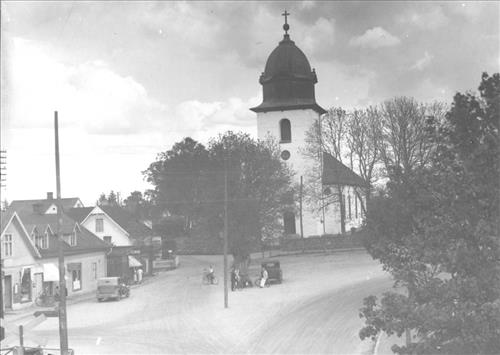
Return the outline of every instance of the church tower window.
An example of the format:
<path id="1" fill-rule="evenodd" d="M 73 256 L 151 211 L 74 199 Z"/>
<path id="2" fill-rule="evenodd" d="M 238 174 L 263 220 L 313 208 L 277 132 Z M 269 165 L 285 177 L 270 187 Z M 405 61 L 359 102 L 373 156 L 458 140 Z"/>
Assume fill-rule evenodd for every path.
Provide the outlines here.
<path id="1" fill-rule="evenodd" d="M 287 143 L 291 142 L 291 124 L 289 120 L 285 118 L 281 120 L 280 121 L 280 143 Z"/>
<path id="2" fill-rule="evenodd" d="M 292 212 L 288 211 L 283 214 L 284 227 L 284 231 L 285 235 L 294 234 L 296 233 L 295 216 L 296 215 Z"/>

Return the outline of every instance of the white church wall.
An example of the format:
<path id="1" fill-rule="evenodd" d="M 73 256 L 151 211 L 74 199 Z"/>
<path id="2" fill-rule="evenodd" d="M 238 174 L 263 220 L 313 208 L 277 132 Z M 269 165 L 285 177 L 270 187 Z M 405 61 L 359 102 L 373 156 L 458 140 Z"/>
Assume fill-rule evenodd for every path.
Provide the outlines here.
<path id="1" fill-rule="evenodd" d="M 286 143 L 279 143 L 281 151 L 288 150 L 290 153 L 290 157 L 287 162 L 295 172 L 294 181 L 296 184 L 300 184 L 300 176 L 304 176 L 304 184 L 307 184 L 306 177 L 306 173 L 311 169 L 313 162 L 303 156 L 302 151 L 305 147 L 305 143 L 306 133 L 315 121 L 319 118 L 319 114 L 315 111 L 311 109 L 302 109 L 298 110 L 261 112 L 257 113 L 257 127 L 258 139 L 265 139 L 271 135 L 277 142 L 280 142 L 280 121 L 285 118 L 289 120 L 291 125 L 291 141 Z M 304 205 L 302 216 L 304 237 L 324 234 L 323 224 L 321 222 L 322 216 L 312 211 Z M 296 215 L 296 232 L 300 235 L 300 217 L 298 213 Z"/>

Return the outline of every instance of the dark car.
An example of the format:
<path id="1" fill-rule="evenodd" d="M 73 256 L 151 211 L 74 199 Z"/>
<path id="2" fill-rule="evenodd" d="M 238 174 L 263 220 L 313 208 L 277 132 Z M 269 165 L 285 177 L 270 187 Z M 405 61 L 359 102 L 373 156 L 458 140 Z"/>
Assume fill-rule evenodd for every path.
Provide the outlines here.
<path id="1" fill-rule="evenodd" d="M 268 274 L 268 282 L 272 283 L 270 282 L 282 283 L 283 278 L 282 273 L 282 271 L 280 267 L 280 262 L 276 260 L 272 261 L 263 262 L 262 261 L 261 266 L 267 270 Z"/>
<path id="2" fill-rule="evenodd" d="M 105 299 L 111 298 L 114 299 L 119 300 L 123 297 L 129 297 L 130 293 L 129 287 L 118 277 L 107 277 L 98 279 L 98 285 L 96 293 L 96 297 L 99 302 Z"/>

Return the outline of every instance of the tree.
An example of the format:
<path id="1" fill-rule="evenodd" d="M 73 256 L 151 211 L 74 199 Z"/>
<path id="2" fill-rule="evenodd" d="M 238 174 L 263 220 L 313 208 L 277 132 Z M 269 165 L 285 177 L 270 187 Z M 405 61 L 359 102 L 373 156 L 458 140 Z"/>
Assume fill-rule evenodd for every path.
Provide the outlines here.
<path id="1" fill-rule="evenodd" d="M 136 190 L 131 193 L 123 202 L 124 208 L 134 215 L 136 219 L 141 220 L 148 220 L 152 219 L 154 215 L 152 211 L 153 206 L 150 200 L 147 199 L 147 194 L 142 195 L 142 192 Z"/>
<path id="2" fill-rule="evenodd" d="M 151 163 L 149 167 L 143 173 L 147 181 L 151 183 L 155 186 L 153 193 L 152 200 L 159 209 L 165 210 L 174 215 L 186 216 L 186 224 L 188 228 L 192 227 L 193 223 L 197 223 L 201 216 L 203 208 L 201 201 L 205 199 L 203 186 L 208 177 L 204 174 L 209 168 L 210 163 L 207 150 L 203 145 L 188 137 L 173 146 L 171 150 L 159 154 L 155 162 Z"/>
<path id="3" fill-rule="evenodd" d="M 457 94 L 444 122 L 435 117 L 428 119 L 423 131 L 423 146 L 431 148 L 419 156 L 416 152 L 410 160 L 406 154 L 393 154 L 394 161 L 398 158 L 402 174 L 393 176 L 386 195 L 375 199 L 368 211 L 367 224 L 371 235 L 366 244 L 369 251 L 395 277 L 396 285 L 404 286 L 406 292 L 389 292 L 384 294 L 379 304 L 374 296 L 366 297 L 360 316 L 365 317 L 366 325 L 360 332 L 360 338 L 374 337 L 380 332 L 400 335 L 407 332 L 406 346 L 393 346 L 393 351 L 402 354 L 429 354 L 433 353 L 454 354 L 496 354 L 500 348 L 500 250 L 499 229 L 500 223 L 499 142 L 498 129 L 500 113 L 500 76 L 483 74 L 479 89 L 480 97 L 470 94 Z M 422 150 L 414 146 L 417 152 Z"/>
<path id="4" fill-rule="evenodd" d="M 158 158 L 144 173 L 149 181 L 155 186 L 153 202 L 160 206 L 165 206 L 174 214 L 188 217 L 199 225 L 207 235 L 217 236 L 222 234 L 224 222 L 224 175 L 226 168 L 228 172 L 229 211 L 228 216 L 231 253 L 238 260 L 246 260 L 255 244 L 264 236 L 277 236 L 282 228 L 279 222 L 283 212 L 283 196 L 291 192 L 291 172 L 281 159 L 277 145 L 271 141 L 255 141 L 247 134 L 227 132 L 210 141 L 208 149 L 189 138 L 175 144 L 171 151 L 160 154 Z"/>
<path id="5" fill-rule="evenodd" d="M 215 200 L 222 201 L 224 197 L 223 191 L 223 178 L 224 168 L 228 171 L 229 213 L 228 217 L 231 252 L 237 262 L 246 260 L 254 246 L 264 238 L 274 238 L 282 235 L 282 227 L 280 221 L 285 209 L 294 209 L 293 204 L 283 203 L 292 192 L 291 187 L 292 172 L 280 157 L 280 152 L 274 141 L 255 141 L 248 134 L 227 132 L 210 142 L 209 148 L 211 164 L 219 173 L 217 177 L 219 182 L 213 191 Z M 223 217 L 222 209 L 223 205 L 219 203 L 212 211 L 219 209 L 218 218 Z"/>
<path id="6" fill-rule="evenodd" d="M 380 161 L 381 146 L 382 138 L 381 123 L 382 119 L 378 109 L 372 108 L 365 110 L 356 110 L 349 112 L 341 108 L 332 108 L 306 132 L 306 147 L 303 153 L 307 158 L 313 160 L 314 164 L 308 176 L 306 188 L 306 196 L 309 206 L 316 206 L 320 209 L 332 205 L 338 204 L 341 216 L 341 231 L 345 233 L 345 208 L 342 197 L 344 190 L 342 185 L 335 186 L 335 193 L 325 193 L 321 182 L 322 158 L 322 152 L 327 152 L 342 163 L 346 163 L 351 169 L 355 171 L 368 183 L 365 188 L 357 187 L 355 191 L 361 204 L 362 212 L 366 213 L 363 195 L 368 201 L 371 195 L 371 185 L 378 176 L 374 173 Z"/>
<path id="7" fill-rule="evenodd" d="M 115 206 L 120 206 L 119 195 L 119 193 L 115 193 L 112 189 L 107 197 L 104 193 L 101 193 L 101 194 L 96 204 L 100 206 L 104 205 Z"/>

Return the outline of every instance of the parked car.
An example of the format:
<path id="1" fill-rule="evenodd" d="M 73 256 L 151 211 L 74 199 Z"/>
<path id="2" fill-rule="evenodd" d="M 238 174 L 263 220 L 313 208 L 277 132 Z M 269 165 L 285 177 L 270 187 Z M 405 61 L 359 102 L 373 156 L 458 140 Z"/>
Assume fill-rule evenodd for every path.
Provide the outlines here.
<path id="1" fill-rule="evenodd" d="M 262 262 L 261 265 L 263 267 L 267 270 L 268 274 L 268 282 L 270 283 L 274 282 L 278 283 L 282 283 L 283 278 L 282 273 L 282 271 L 280 267 L 280 262 L 276 260 L 272 260 L 270 261 Z"/>
<path id="2" fill-rule="evenodd" d="M 125 284 L 121 278 L 117 277 L 106 277 L 98 279 L 96 295 L 98 302 L 102 301 L 106 299 L 112 298 L 118 300 L 124 297 L 129 297 L 130 293 L 130 288 Z"/>

